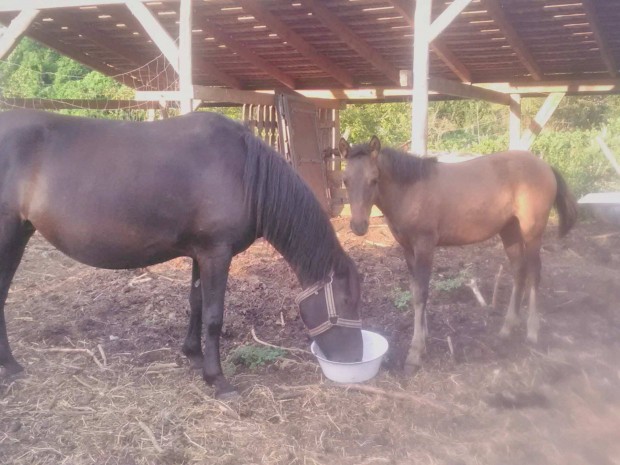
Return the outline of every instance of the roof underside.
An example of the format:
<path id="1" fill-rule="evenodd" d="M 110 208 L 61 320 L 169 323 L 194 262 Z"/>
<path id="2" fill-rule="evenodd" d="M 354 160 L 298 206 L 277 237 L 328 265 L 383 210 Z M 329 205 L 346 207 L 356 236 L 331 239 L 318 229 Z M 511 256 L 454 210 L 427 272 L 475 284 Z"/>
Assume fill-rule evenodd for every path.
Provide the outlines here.
<path id="1" fill-rule="evenodd" d="M 393 71 L 412 68 L 413 0 L 194 0 L 193 29 L 194 83 L 200 85 L 260 89 L 281 88 L 288 79 L 289 86 L 298 89 L 337 89 L 347 87 L 397 87 Z M 439 37 L 431 54 L 430 75 L 474 83 L 578 80 L 617 77 L 620 49 L 620 5 L 617 0 L 474 0 Z M 43 10 L 29 28 L 27 35 L 110 76 L 125 75 L 123 81 L 139 89 L 164 89 L 174 81 L 174 73 L 169 69 L 167 78 L 146 82 L 163 69 L 163 58 L 143 67 L 162 54 L 126 6 L 122 4 Z M 175 1 L 154 1 L 145 3 L 173 38 L 179 37 L 179 6 Z M 451 2 L 434 0 L 433 17 L 437 17 Z M 0 13 L 0 21 L 7 25 L 17 13 Z"/>

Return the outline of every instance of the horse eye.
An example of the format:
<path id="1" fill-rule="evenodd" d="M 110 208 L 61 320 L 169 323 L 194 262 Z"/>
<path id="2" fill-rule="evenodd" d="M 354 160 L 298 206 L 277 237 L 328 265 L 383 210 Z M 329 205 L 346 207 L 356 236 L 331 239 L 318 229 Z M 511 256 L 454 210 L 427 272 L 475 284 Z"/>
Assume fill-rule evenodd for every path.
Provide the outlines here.
<path id="1" fill-rule="evenodd" d="M 374 178 L 376 179 L 372 179 L 370 182 L 371 186 L 376 186 L 378 182 L 378 179 Z"/>

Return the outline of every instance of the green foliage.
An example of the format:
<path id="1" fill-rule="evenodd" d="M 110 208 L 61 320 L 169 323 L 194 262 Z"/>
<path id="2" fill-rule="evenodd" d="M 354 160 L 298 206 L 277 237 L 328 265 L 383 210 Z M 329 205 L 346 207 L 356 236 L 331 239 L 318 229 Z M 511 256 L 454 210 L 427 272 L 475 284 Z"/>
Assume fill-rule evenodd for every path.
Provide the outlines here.
<path id="1" fill-rule="evenodd" d="M 392 290 L 391 295 L 394 306 L 399 310 L 403 311 L 407 311 L 409 309 L 410 303 L 412 296 L 411 292 L 408 290 L 401 290 L 400 288 L 396 288 Z"/>
<path id="2" fill-rule="evenodd" d="M 449 277 L 444 277 L 440 275 L 438 279 L 433 279 L 431 284 L 433 288 L 437 291 L 442 292 L 450 292 L 461 288 L 470 279 L 470 274 L 468 269 L 462 270 L 456 275 Z"/>
<path id="3" fill-rule="evenodd" d="M 251 369 L 253 369 L 270 363 L 285 355 L 285 353 L 282 349 L 253 345 L 243 345 L 235 348 L 231 351 L 228 358 L 228 362 L 237 365 L 243 365 Z"/>

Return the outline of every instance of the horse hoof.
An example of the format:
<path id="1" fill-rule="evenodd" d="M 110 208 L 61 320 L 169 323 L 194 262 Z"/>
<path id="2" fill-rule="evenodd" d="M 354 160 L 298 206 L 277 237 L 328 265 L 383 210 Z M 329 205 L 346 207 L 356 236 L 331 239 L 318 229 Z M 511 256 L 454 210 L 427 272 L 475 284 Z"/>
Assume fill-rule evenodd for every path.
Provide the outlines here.
<path id="1" fill-rule="evenodd" d="M 190 370 L 202 370 L 203 368 L 204 363 L 203 362 L 203 358 L 199 356 L 194 356 L 196 357 L 188 357 L 190 364 Z"/>
<path id="2" fill-rule="evenodd" d="M 506 339 L 510 338 L 511 334 L 511 330 L 510 329 L 506 327 L 502 327 L 498 335 L 502 339 Z"/>
<path id="3" fill-rule="evenodd" d="M 528 334 L 526 338 L 526 342 L 531 345 L 533 346 L 537 346 L 538 344 L 538 334 L 534 334 L 532 335 Z"/>
<path id="4" fill-rule="evenodd" d="M 0 366 L 0 379 L 7 379 L 16 377 L 24 372 L 24 368 L 19 363 L 15 362 L 16 363 L 6 365 L 4 366 Z"/>
<path id="5" fill-rule="evenodd" d="M 234 389 L 231 390 L 223 392 L 221 392 L 215 391 L 215 397 L 217 400 L 224 401 L 232 401 L 240 399 L 240 394 Z"/>

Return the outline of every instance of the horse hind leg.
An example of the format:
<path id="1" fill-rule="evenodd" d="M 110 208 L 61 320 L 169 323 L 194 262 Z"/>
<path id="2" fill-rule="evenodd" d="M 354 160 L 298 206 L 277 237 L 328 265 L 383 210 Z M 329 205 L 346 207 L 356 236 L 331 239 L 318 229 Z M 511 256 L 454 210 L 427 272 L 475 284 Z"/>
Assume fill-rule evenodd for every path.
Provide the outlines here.
<path id="1" fill-rule="evenodd" d="M 526 277 L 527 268 L 525 259 L 523 238 L 520 229 L 519 221 L 514 217 L 500 232 L 500 236 L 502 240 L 505 250 L 510 262 L 513 275 L 513 287 L 511 296 L 504 322 L 499 334 L 503 338 L 509 337 L 514 329 L 519 323 L 518 311 L 521 306 Z"/>
<path id="2" fill-rule="evenodd" d="M 24 369 L 15 359 L 12 353 L 9 343 L 4 312 L 4 308 L 10 285 L 22 257 L 27 243 L 34 232 L 34 229 L 30 223 L 23 222 L 20 218 L 9 215 L 0 215 L 0 377 L 5 376 L 10 376 L 20 372 Z"/>
<path id="3" fill-rule="evenodd" d="M 540 256 L 541 240 L 541 236 L 535 239 L 527 242 L 525 246 L 525 256 L 527 264 L 527 276 L 530 289 L 529 310 L 527 322 L 527 341 L 535 345 L 538 341 L 538 337 L 540 326 L 540 319 L 537 306 L 538 292 L 541 274 L 541 260 Z"/>
<path id="4" fill-rule="evenodd" d="M 192 369 L 202 369 L 204 359 L 201 344 L 202 314 L 202 288 L 200 278 L 200 272 L 198 264 L 195 259 L 193 262 L 191 288 L 189 297 L 190 307 L 190 319 L 186 337 L 182 347 L 182 351 L 189 360 Z"/>

